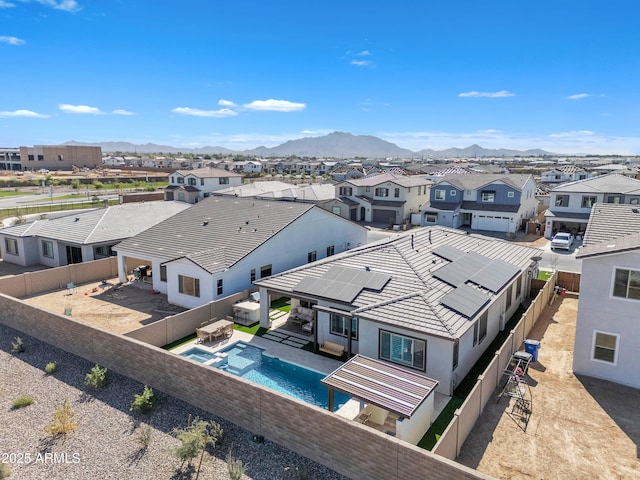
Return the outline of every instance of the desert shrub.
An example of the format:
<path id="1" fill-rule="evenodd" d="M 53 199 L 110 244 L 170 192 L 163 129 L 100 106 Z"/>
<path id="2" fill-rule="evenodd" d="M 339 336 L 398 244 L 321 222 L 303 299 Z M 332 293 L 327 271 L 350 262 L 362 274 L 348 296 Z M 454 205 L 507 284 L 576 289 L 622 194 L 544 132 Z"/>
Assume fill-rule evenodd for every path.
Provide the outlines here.
<path id="1" fill-rule="evenodd" d="M 174 449 L 174 455 L 184 463 L 185 461 L 189 464 L 204 448 L 206 443 L 216 445 L 208 435 L 209 422 L 196 417 L 186 429 L 174 429 L 172 433 L 180 441 L 180 445 Z"/>
<path id="2" fill-rule="evenodd" d="M 45 371 L 47 374 L 51 374 L 55 372 L 57 370 L 57 366 L 56 362 L 48 362 L 45 367 Z"/>
<path id="3" fill-rule="evenodd" d="M 62 405 L 56 405 L 53 421 L 45 427 L 45 430 L 52 435 L 57 435 L 69 433 L 77 428 L 77 425 L 75 421 L 75 415 L 67 399 L 65 399 Z"/>
<path id="4" fill-rule="evenodd" d="M 12 346 L 11 353 L 19 353 L 24 352 L 25 348 L 22 340 L 21 337 L 15 337 L 14 342 L 12 342 Z"/>
<path id="5" fill-rule="evenodd" d="M 143 449 L 147 449 L 151 442 L 152 434 L 152 428 L 148 425 L 144 425 L 146 426 L 141 427 L 138 432 L 137 439 L 142 448 Z"/>
<path id="6" fill-rule="evenodd" d="M 95 390 L 100 390 L 106 387 L 109 381 L 108 376 L 108 372 L 106 368 L 101 368 L 97 363 L 86 376 L 85 379 L 85 385 Z"/>
<path id="7" fill-rule="evenodd" d="M 240 480 L 242 477 L 246 469 L 246 465 L 239 459 L 234 458 L 230 452 L 226 458 L 227 468 L 229 475 L 230 480 Z"/>
<path id="8" fill-rule="evenodd" d="M 141 413 L 148 413 L 153 407 L 155 403 L 156 399 L 154 394 L 153 389 L 145 385 L 144 389 L 142 394 L 135 394 L 134 399 L 129 410 Z"/>
<path id="9" fill-rule="evenodd" d="M 12 409 L 17 409 L 26 407 L 34 403 L 34 398 L 28 395 L 24 395 L 19 397 L 12 403 Z"/>

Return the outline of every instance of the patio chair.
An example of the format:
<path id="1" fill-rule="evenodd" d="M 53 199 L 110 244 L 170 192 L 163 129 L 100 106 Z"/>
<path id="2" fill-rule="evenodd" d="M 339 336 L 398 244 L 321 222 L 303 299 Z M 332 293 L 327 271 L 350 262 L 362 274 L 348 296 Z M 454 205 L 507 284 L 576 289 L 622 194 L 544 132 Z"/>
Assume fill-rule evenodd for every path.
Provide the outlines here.
<path id="1" fill-rule="evenodd" d="M 74 282 L 69 282 L 68 284 L 67 282 L 66 288 L 67 292 L 71 293 L 75 293 L 77 290 L 75 285 Z"/>
<path id="2" fill-rule="evenodd" d="M 202 331 L 199 329 L 197 329 L 196 332 L 197 337 L 196 342 L 197 343 L 204 343 L 206 338 L 208 338 L 208 334 L 206 332 Z"/>
<path id="3" fill-rule="evenodd" d="M 72 308 L 70 307 L 66 307 L 64 311 L 64 315 L 69 316 L 73 315 L 72 314 Z"/>

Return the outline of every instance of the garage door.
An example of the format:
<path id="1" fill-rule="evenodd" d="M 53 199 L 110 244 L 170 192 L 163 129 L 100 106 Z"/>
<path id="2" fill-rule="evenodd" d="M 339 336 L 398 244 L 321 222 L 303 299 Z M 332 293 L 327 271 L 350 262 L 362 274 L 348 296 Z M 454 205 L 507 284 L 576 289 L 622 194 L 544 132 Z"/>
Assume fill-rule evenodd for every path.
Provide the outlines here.
<path id="1" fill-rule="evenodd" d="M 394 210 L 390 210 L 374 209 L 373 212 L 373 222 L 379 223 L 383 223 L 392 224 L 396 222 L 396 216 Z"/>
<path id="2" fill-rule="evenodd" d="M 509 217 L 496 216 L 490 215 L 478 215 L 476 219 L 476 225 L 474 228 L 478 230 L 485 230 L 501 232 L 508 232 L 510 223 Z"/>

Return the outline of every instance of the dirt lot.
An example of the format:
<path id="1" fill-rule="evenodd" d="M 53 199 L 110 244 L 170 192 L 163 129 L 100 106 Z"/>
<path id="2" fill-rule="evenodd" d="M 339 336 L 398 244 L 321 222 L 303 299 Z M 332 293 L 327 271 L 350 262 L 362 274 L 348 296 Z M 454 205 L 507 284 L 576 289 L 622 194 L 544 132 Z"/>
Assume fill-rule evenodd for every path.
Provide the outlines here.
<path id="1" fill-rule="evenodd" d="M 577 377 L 572 372 L 573 347 L 578 300 L 576 296 L 568 295 L 546 310 L 529 337 L 541 341 L 538 362 L 530 366 L 528 378 L 532 394 L 532 407 L 528 424 L 521 422 L 522 416 L 510 414 L 515 400 L 504 397 L 498 402 L 490 401 L 471 434 L 463 446 L 458 462 L 500 479 L 619 479 L 640 478 L 640 424 L 637 407 L 640 403 L 640 390 L 635 389 L 588 377 Z"/>
<path id="2" fill-rule="evenodd" d="M 78 286 L 73 290 L 60 290 L 22 299 L 27 303 L 38 306 L 46 310 L 62 314 L 67 309 L 71 309 L 71 316 L 76 320 L 94 325 L 118 334 L 122 334 L 136 329 L 170 315 L 183 311 L 184 309 L 168 303 L 166 295 L 160 294 L 152 294 L 149 285 L 134 282 L 119 286 L 117 278 L 109 280 L 104 284 L 97 282 Z"/>

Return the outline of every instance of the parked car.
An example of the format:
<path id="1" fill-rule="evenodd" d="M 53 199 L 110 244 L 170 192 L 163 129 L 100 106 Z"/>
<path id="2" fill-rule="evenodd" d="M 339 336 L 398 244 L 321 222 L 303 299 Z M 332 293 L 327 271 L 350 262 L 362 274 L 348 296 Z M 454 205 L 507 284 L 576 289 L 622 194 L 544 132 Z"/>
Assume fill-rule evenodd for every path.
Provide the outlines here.
<path id="1" fill-rule="evenodd" d="M 570 250 L 572 246 L 574 241 L 574 237 L 571 233 L 565 232 L 559 232 L 552 238 L 551 245 L 551 250 L 557 249 L 561 249 Z"/>
<path id="2" fill-rule="evenodd" d="M 42 168 L 38 170 L 37 169 L 37 173 L 49 173 L 50 171 L 48 169 Z"/>

